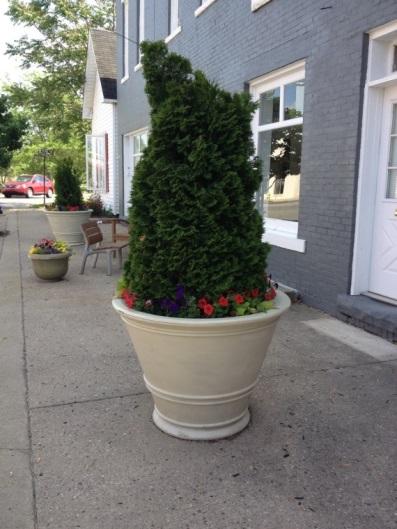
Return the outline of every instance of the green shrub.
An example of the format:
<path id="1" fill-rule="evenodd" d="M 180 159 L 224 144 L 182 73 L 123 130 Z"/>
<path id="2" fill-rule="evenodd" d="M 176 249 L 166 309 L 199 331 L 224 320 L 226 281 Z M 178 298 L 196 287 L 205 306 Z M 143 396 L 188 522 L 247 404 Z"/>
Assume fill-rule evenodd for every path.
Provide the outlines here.
<path id="1" fill-rule="evenodd" d="M 144 309 L 153 305 L 143 300 L 174 299 L 182 285 L 186 296 L 214 298 L 228 292 L 245 292 L 257 288 L 266 290 L 265 278 L 266 258 L 270 248 L 262 242 L 263 220 L 255 208 L 253 198 L 261 179 L 259 162 L 255 160 L 251 129 L 251 119 L 256 107 L 247 93 L 231 94 L 208 80 L 201 71 L 192 72 L 189 60 L 169 51 L 163 42 L 144 42 L 142 46 L 144 75 L 146 82 L 146 90 L 151 108 L 151 132 L 148 145 L 135 171 L 129 218 L 131 226 L 129 257 L 125 266 L 123 285 L 141 301 L 135 307 Z"/>
<path id="2" fill-rule="evenodd" d="M 113 218 L 118 216 L 112 213 L 112 209 L 105 206 L 102 199 L 100 195 L 96 193 L 92 193 L 85 202 L 86 207 L 92 210 L 92 217 L 108 217 Z"/>
<path id="3" fill-rule="evenodd" d="M 58 162 L 55 169 L 54 180 L 55 178 L 55 188 L 56 196 L 55 205 L 59 210 L 80 209 L 84 209 L 84 204 L 80 184 L 79 174 L 74 167 L 73 162 L 71 158 L 65 158 Z"/>

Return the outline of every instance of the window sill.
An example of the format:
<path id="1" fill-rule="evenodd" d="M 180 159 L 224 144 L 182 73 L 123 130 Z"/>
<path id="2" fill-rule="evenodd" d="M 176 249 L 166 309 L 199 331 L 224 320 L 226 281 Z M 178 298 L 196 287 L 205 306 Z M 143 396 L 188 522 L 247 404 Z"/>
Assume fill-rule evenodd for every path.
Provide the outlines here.
<path id="1" fill-rule="evenodd" d="M 216 0 L 206 0 L 201 6 L 196 9 L 194 13 L 195 17 L 197 17 L 201 15 L 208 7 L 213 4 Z"/>
<path id="2" fill-rule="evenodd" d="M 180 33 L 182 29 L 181 26 L 179 26 L 163 40 L 167 44 L 172 40 Z"/>
<path id="3" fill-rule="evenodd" d="M 120 83 L 123 84 L 129 79 L 129 75 L 124 76 L 121 80 Z"/>
<path id="4" fill-rule="evenodd" d="M 306 253 L 306 240 L 288 236 L 273 232 L 265 232 L 263 236 L 263 241 L 275 246 L 286 249 L 302 253 Z"/>
<path id="5" fill-rule="evenodd" d="M 270 2 L 272 0 L 251 0 L 251 11 L 255 11 L 257 10 L 264 5 Z"/>
<path id="6" fill-rule="evenodd" d="M 142 69 L 142 64 L 141 62 L 139 63 L 136 65 L 135 64 L 134 71 L 135 72 L 136 72 Z"/>

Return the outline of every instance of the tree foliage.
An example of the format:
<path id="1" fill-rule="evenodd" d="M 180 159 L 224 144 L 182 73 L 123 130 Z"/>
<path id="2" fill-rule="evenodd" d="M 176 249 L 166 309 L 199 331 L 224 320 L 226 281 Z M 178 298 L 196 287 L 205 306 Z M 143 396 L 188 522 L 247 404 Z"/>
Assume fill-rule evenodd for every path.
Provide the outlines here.
<path id="1" fill-rule="evenodd" d="M 9 167 L 14 152 L 22 147 L 22 138 L 26 128 L 26 122 L 20 115 L 13 113 L 10 109 L 10 105 L 9 98 L 3 94 L 4 95 L 0 95 L 0 169 L 6 169 Z"/>
<path id="2" fill-rule="evenodd" d="M 55 204 L 59 210 L 64 210 L 70 207 L 76 207 L 81 208 L 83 205 L 83 199 L 80 186 L 80 181 L 79 176 L 71 158 L 66 158 L 58 162 L 55 171 L 55 185 L 56 199 Z"/>
<path id="3" fill-rule="evenodd" d="M 142 299 L 156 299 L 174 296 L 178 285 L 182 285 L 194 296 L 216 296 L 231 290 L 241 291 L 263 286 L 268 246 L 262 242 L 262 219 L 254 207 L 253 196 L 260 183 L 259 163 L 253 159 L 254 149 L 250 125 L 255 106 L 248 94 L 230 94 L 209 81 L 201 71 L 192 72 L 188 59 L 169 52 L 163 42 L 142 43 L 144 77 L 146 81 L 146 90 L 151 106 L 151 133 L 147 147 L 136 169 L 131 198 L 130 221 L 132 228 L 130 238 L 130 251 L 124 274 L 125 285 Z"/>
<path id="4" fill-rule="evenodd" d="M 60 142 L 64 145 L 68 143 L 84 151 L 84 135 L 88 130 L 88 123 L 82 120 L 82 102 L 88 37 L 89 29 L 98 27 L 111 29 L 113 25 L 113 0 L 9 0 L 8 15 L 14 24 L 37 29 L 37 37 L 23 37 L 8 45 L 8 54 L 17 57 L 25 68 L 35 67 L 35 72 L 28 83 L 11 85 L 6 88 L 14 106 L 23 110 L 29 120 L 31 132 L 26 144 L 25 159 L 32 152 L 31 145 L 42 142 L 55 151 L 56 144 Z M 31 164 L 37 163 L 32 157 Z"/>

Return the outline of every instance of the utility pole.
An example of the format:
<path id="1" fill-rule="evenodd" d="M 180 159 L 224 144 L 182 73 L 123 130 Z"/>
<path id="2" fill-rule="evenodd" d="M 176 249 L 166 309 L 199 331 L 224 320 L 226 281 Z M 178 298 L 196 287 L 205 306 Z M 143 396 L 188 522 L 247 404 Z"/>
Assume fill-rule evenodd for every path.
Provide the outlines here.
<path id="1" fill-rule="evenodd" d="M 43 201 L 44 209 L 46 206 L 46 160 L 50 155 L 51 153 L 49 149 L 43 148 L 40 152 L 40 156 L 43 157 L 43 180 L 44 190 Z"/>

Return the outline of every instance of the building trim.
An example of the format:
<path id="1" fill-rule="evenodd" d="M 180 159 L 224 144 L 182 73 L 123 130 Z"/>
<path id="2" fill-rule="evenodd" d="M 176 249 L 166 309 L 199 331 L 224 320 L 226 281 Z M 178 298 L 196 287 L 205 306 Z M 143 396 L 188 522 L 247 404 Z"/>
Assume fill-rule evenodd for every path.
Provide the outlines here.
<path id="1" fill-rule="evenodd" d="M 180 26 L 179 26 L 163 40 L 167 44 L 177 36 L 182 31 L 182 27 Z"/>
<path id="2" fill-rule="evenodd" d="M 213 4 L 216 0 L 204 0 L 204 1 L 194 12 L 195 17 L 197 17 L 201 15 L 205 10 Z"/>
<path id="3" fill-rule="evenodd" d="M 261 7 L 265 5 L 271 1 L 272 0 L 251 0 L 251 11 L 255 11 L 259 9 Z"/>

